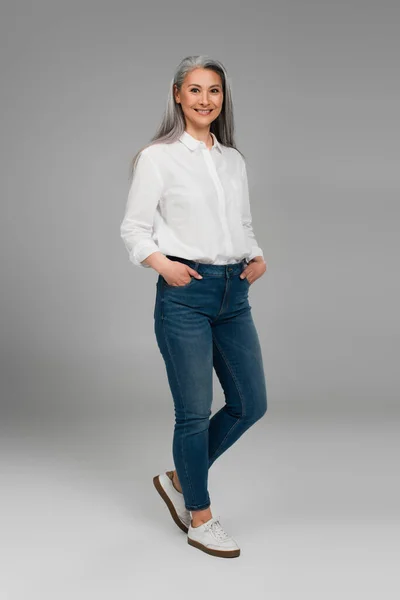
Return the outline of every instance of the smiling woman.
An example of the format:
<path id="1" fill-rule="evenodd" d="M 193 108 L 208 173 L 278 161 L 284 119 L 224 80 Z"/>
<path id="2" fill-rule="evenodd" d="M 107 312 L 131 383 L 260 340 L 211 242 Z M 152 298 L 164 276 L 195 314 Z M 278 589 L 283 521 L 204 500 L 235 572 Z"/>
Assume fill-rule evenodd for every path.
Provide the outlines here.
<path id="1" fill-rule="evenodd" d="M 186 128 L 190 133 L 200 129 L 195 137 L 202 140 L 201 136 L 207 135 L 207 138 L 203 140 L 209 148 L 213 145 L 209 133 L 210 123 L 214 121 L 220 114 L 222 109 L 224 97 L 223 88 L 221 77 L 218 73 L 209 69 L 201 69 L 197 68 L 188 73 L 180 89 L 176 84 L 174 88 L 174 96 L 176 103 L 181 105 L 186 122 Z M 195 119 L 192 112 L 197 114 Z M 206 118 L 211 116 L 211 120 Z"/>
<path id="2" fill-rule="evenodd" d="M 211 465 L 249 429 L 267 410 L 266 384 L 261 349 L 248 298 L 250 285 L 266 272 L 266 264 L 253 230 L 245 159 L 234 142 L 233 109 L 229 81 L 223 63 L 205 56 L 189 56 L 180 63 L 171 82 L 166 112 L 159 129 L 149 144 L 137 152 L 133 160 L 132 179 L 121 229 L 121 234 L 133 265 L 152 268 L 159 274 L 154 310 L 154 331 L 160 352 L 164 360 L 175 411 L 175 423 L 172 447 L 175 469 L 154 476 L 153 483 L 179 528 L 187 533 L 187 543 L 207 553 L 222 557 L 236 557 L 240 555 L 239 545 L 223 529 L 219 519 L 212 516 L 208 484 L 208 472 Z M 213 393 L 213 368 L 224 390 L 225 405 L 210 418 Z"/>

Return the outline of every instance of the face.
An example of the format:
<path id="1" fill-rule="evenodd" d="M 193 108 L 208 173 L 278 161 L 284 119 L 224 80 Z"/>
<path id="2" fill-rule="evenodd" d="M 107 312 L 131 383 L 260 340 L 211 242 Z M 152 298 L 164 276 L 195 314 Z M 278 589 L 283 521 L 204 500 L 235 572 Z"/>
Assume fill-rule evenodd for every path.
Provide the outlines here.
<path id="1" fill-rule="evenodd" d="M 189 123 L 196 129 L 209 128 L 211 122 L 215 120 L 222 110 L 223 96 L 222 82 L 219 74 L 208 69 L 198 68 L 185 75 L 186 76 L 179 93 L 175 85 L 174 93 L 176 102 L 181 104 L 187 125 Z M 206 113 L 199 112 L 202 108 Z"/>

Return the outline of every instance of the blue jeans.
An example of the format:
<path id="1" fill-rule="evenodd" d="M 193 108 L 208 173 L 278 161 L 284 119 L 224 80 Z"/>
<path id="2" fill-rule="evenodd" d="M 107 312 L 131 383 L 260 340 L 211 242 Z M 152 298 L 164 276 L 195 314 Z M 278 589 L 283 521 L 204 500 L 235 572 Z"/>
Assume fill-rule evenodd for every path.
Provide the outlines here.
<path id="1" fill-rule="evenodd" d="M 175 421 L 172 451 L 187 510 L 197 510 L 208 508 L 211 504 L 208 489 L 208 471 L 213 462 L 235 442 L 247 429 L 264 415 L 267 409 L 266 384 L 259 338 L 254 324 L 248 299 L 250 283 L 239 276 L 245 266 L 245 261 L 224 265 L 206 264 L 168 255 L 169 259 L 185 263 L 202 275 L 203 279 L 191 278 L 190 282 L 182 286 L 172 286 L 159 274 L 154 313 L 154 329 L 159 349 L 165 362 L 168 380 L 174 403 Z M 213 367 L 224 392 L 225 405 L 210 418 L 213 388 Z"/>

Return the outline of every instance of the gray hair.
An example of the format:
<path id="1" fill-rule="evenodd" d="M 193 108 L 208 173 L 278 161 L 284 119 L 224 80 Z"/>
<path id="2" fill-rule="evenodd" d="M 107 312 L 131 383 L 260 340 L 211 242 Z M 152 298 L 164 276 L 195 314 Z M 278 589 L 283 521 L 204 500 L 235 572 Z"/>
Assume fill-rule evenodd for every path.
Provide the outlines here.
<path id="1" fill-rule="evenodd" d="M 223 102 L 222 109 L 219 115 L 210 125 L 210 130 L 223 145 L 234 148 L 244 156 L 237 148 L 234 139 L 234 127 L 233 106 L 230 80 L 222 63 L 205 55 L 187 56 L 179 64 L 171 81 L 167 101 L 167 105 L 160 125 L 156 133 L 148 144 L 140 149 L 135 155 L 131 162 L 130 176 L 132 178 L 139 155 L 145 148 L 158 143 L 171 143 L 177 141 L 184 132 L 186 124 L 181 105 L 175 102 L 174 93 L 174 83 L 180 92 L 180 90 L 187 74 L 197 68 L 209 69 L 219 74 L 221 78 L 223 91 Z"/>

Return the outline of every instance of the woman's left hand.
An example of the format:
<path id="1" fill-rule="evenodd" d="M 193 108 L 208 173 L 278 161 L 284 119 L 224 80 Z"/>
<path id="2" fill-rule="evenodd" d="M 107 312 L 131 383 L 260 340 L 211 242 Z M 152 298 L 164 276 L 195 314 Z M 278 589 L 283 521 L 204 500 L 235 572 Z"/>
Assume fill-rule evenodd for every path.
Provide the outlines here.
<path id="1" fill-rule="evenodd" d="M 240 275 L 241 280 L 246 277 L 250 285 L 251 284 L 265 273 L 267 269 L 267 264 L 262 256 L 257 256 L 251 260 L 243 271 Z"/>

